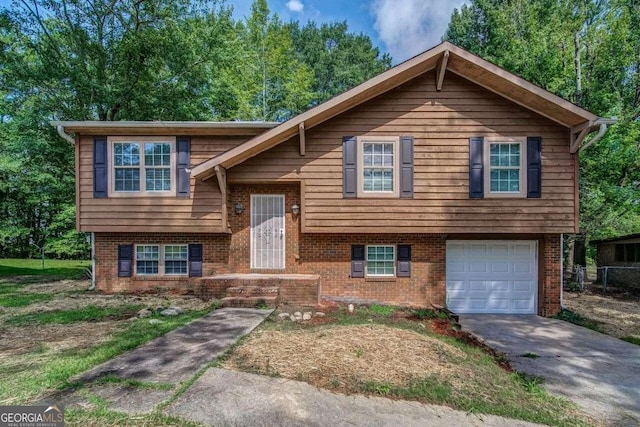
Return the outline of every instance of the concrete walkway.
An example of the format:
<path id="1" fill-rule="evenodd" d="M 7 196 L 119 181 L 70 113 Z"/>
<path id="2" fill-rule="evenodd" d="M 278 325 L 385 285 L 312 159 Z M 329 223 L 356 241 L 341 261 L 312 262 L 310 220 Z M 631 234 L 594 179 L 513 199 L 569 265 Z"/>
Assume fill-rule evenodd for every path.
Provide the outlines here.
<path id="1" fill-rule="evenodd" d="M 489 415 L 473 415 L 446 407 L 384 398 L 355 395 L 348 396 L 318 389 L 303 382 L 212 368 L 207 371 L 166 410 L 168 414 L 213 426 L 249 426 L 253 427 L 272 426 L 294 427 L 311 426 L 375 426 L 404 427 L 445 426 L 493 426 L 497 427 L 532 426 L 536 424 Z"/>
<path id="2" fill-rule="evenodd" d="M 90 382 L 106 375 L 149 382 L 171 383 L 175 384 L 188 379 L 196 373 L 207 363 L 222 355 L 231 344 L 250 332 L 264 320 L 273 310 L 267 310 L 232 308 L 222 308 L 209 314 L 131 351 L 115 358 L 83 374 L 78 380 L 85 382 Z"/>
<path id="3" fill-rule="evenodd" d="M 509 315 L 460 315 L 460 322 L 463 329 L 474 334 L 491 347 L 506 354 L 516 370 L 544 378 L 546 389 L 571 399 L 587 413 L 609 425 L 622 426 L 640 426 L 640 346 L 635 345 L 564 321 L 536 316 Z"/>

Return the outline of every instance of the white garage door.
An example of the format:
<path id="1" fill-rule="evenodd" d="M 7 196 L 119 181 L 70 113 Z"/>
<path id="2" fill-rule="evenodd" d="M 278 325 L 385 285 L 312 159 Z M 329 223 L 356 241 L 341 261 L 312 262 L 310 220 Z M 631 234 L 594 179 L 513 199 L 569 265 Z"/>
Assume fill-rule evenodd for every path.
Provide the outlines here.
<path id="1" fill-rule="evenodd" d="M 447 241 L 446 258 L 446 279 L 447 307 L 455 313 L 493 313 L 516 314 L 535 314 L 537 303 L 537 241 L 457 241 Z"/>

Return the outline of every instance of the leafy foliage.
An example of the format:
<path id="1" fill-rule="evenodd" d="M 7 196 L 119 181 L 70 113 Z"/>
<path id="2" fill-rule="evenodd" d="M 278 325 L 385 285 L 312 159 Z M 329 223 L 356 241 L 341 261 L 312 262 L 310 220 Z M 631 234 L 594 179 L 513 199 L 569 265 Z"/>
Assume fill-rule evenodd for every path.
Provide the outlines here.
<path id="1" fill-rule="evenodd" d="M 296 22 L 284 25 L 277 15 L 270 13 L 265 0 L 255 0 L 249 18 L 238 23 L 231 16 L 232 9 L 220 0 L 151 0 L 127 2 L 70 0 L 13 0 L 10 9 L 0 9 L 0 257 L 35 257 L 44 243 L 48 256 L 63 258 L 87 258 L 89 250 L 86 236 L 75 231 L 74 150 L 56 134 L 48 121 L 57 120 L 284 120 L 364 80 L 390 64 L 390 58 L 380 55 L 366 36 L 350 34 L 345 24 L 330 24 L 319 29 L 312 25 L 304 27 L 305 33 L 331 33 L 338 43 L 328 56 L 338 74 L 321 75 L 322 65 L 309 52 L 313 49 L 291 29 L 300 27 Z"/>

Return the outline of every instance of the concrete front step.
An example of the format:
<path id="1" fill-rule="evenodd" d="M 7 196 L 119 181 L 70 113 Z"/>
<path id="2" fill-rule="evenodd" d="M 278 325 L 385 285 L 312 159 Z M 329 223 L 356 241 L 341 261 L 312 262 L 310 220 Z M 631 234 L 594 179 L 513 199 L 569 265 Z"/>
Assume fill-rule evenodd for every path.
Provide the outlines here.
<path id="1" fill-rule="evenodd" d="M 278 299 L 277 295 L 272 295 L 266 296 L 256 296 L 244 297 L 236 296 L 229 296 L 222 299 L 222 304 L 224 307 L 247 308 L 254 308 L 260 306 L 265 306 L 271 308 L 276 308 L 278 304 Z"/>
<path id="2" fill-rule="evenodd" d="M 251 297 L 274 296 L 278 296 L 279 292 L 279 288 L 276 286 L 238 286 L 234 287 L 230 287 L 226 289 L 226 297 Z"/>

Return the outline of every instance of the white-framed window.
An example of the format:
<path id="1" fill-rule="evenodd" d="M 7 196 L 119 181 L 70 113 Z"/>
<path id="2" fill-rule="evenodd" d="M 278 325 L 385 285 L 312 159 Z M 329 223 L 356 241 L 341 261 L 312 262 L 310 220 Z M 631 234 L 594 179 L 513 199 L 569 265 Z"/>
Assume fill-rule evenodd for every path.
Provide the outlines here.
<path id="1" fill-rule="evenodd" d="M 135 245 L 136 274 L 141 275 L 159 275 L 160 245 Z"/>
<path id="2" fill-rule="evenodd" d="M 175 191 L 175 137 L 109 137 L 109 150 L 111 162 L 111 178 L 109 184 L 109 190 L 110 196 L 130 196 L 134 195 L 157 196 L 165 196 Z"/>
<path id="3" fill-rule="evenodd" d="M 365 275 L 371 277 L 390 277 L 395 276 L 396 260 L 396 247 L 392 245 L 369 245 L 365 247 L 366 257 Z"/>
<path id="4" fill-rule="evenodd" d="M 526 197 L 526 175 L 525 171 L 526 161 L 526 149 L 525 138 L 487 138 L 485 141 L 485 151 L 484 155 L 485 161 L 485 195 L 491 196 L 504 197 Z"/>
<path id="5" fill-rule="evenodd" d="M 358 197 L 399 197 L 399 137 L 390 137 L 386 136 L 374 137 L 365 136 L 358 138 L 358 183 Z"/>
<path id="6" fill-rule="evenodd" d="M 188 271 L 188 245 L 164 245 L 164 270 L 166 275 L 186 275 Z"/>
<path id="7" fill-rule="evenodd" d="M 135 244 L 135 275 L 187 275 L 188 271 L 188 245 L 184 244 L 168 244 L 164 245 L 154 244 Z"/>

